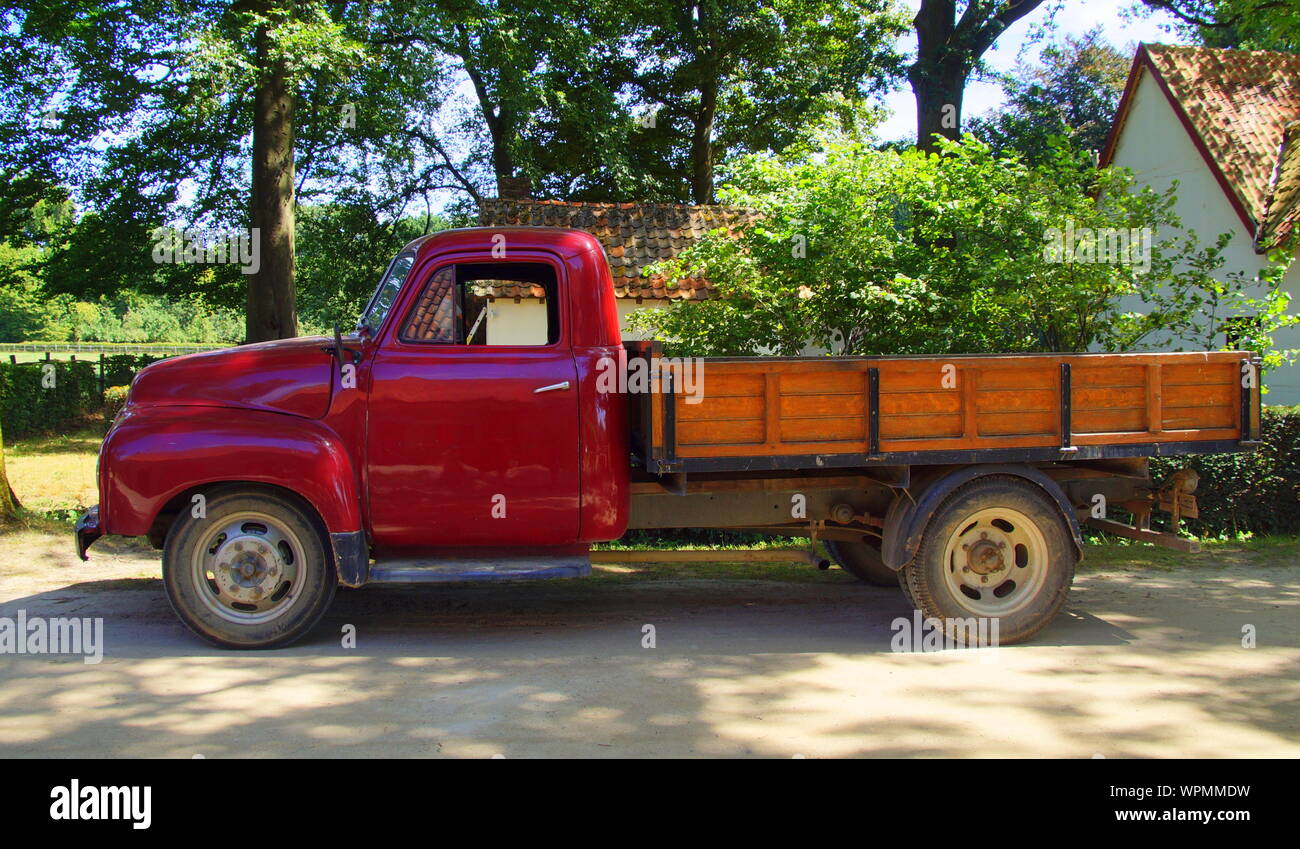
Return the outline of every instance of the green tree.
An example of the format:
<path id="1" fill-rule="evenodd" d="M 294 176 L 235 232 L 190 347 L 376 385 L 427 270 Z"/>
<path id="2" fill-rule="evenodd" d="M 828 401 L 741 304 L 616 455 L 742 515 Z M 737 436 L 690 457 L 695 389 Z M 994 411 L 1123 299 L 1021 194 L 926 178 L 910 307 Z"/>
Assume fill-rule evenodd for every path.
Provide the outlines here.
<path id="1" fill-rule="evenodd" d="M 1057 138 L 1066 138 L 1081 151 L 1099 152 L 1104 145 L 1128 75 L 1129 59 L 1106 42 L 1097 28 L 1078 39 L 1066 36 L 1064 43 L 1045 47 L 1038 65 L 1019 65 L 1014 73 L 1001 77 L 1006 103 L 997 113 L 970 121 L 969 132 L 991 145 L 996 153 L 1014 151 L 1030 162 L 1041 162 L 1053 156 L 1053 144 Z"/>
<path id="2" fill-rule="evenodd" d="M 445 228 L 450 223 L 440 216 L 431 215 L 394 218 L 385 210 L 368 208 L 357 203 L 304 207 L 299 213 L 300 235 L 298 248 L 300 304 L 303 320 L 314 328 L 349 327 L 354 323 L 377 284 L 379 275 L 396 253 L 413 238 Z"/>
<path id="3" fill-rule="evenodd" d="M 851 124 L 867 95 L 885 89 L 902 69 L 894 44 L 904 24 L 892 0 L 707 0 L 684 4 L 651 0 L 631 7 L 642 24 L 632 42 L 634 54 L 642 61 L 633 85 L 634 104 L 644 118 L 632 139 L 641 168 L 653 173 L 681 175 L 679 194 L 698 204 L 713 202 L 716 165 L 731 155 L 780 150 L 804 136 L 808 127 L 831 115 Z"/>
<path id="4" fill-rule="evenodd" d="M 1141 0 L 1147 8 L 1167 12 L 1178 21 L 1183 35 L 1210 47 L 1300 52 L 1300 11 L 1293 0 Z"/>
<path id="5" fill-rule="evenodd" d="M 235 3 L 95 0 L 20 0 L 0 14 L 0 92 L 0 178 L 0 216 L 13 220 L 19 211 L 70 186 L 86 211 L 52 257 L 46 284 L 82 295 L 108 293 L 137 284 L 174 295 L 202 288 L 227 303 L 243 300 L 249 341 L 293 335 L 297 328 L 295 304 L 295 216 L 298 202 L 350 191 L 385 201 L 436 191 L 461 168 L 446 144 L 425 120 L 452 84 L 446 63 L 418 46 L 398 45 L 387 38 L 423 17 L 422 3 L 323 2 L 319 0 L 241 0 Z M 248 276 L 228 267 L 158 267 L 151 261 L 152 233 L 169 220 L 190 227 L 248 226 L 260 230 L 261 268 Z"/>
<path id="6" fill-rule="evenodd" d="M 613 3 L 566 0 L 542 6 L 510 0 L 445 0 L 425 5 L 420 15 L 412 15 L 384 38 L 388 43 L 429 49 L 463 76 L 472 92 L 473 113 L 462 117 L 469 126 L 468 142 L 478 146 L 490 183 L 499 194 L 510 194 L 514 180 L 524 176 L 535 181 L 547 176 L 538 159 L 573 174 L 609 157 L 596 142 L 606 138 L 606 129 L 617 120 L 616 90 L 630 75 L 634 60 L 620 52 L 629 24 Z M 477 201 L 487 187 L 477 175 L 462 173 L 457 181 L 461 190 Z M 560 139 L 574 147 L 545 148 L 546 142 Z"/>
<path id="7" fill-rule="evenodd" d="M 511 0 L 504 2 L 445 2 L 432 5 L 425 21 L 397 40 L 432 45 L 453 58 L 471 83 L 498 193 L 509 193 L 523 177 L 544 197 L 602 200 L 711 201 L 717 163 L 736 152 L 779 149 L 799 137 L 806 124 L 832 112 L 852 121 L 865 96 L 892 82 L 901 68 L 893 43 L 904 25 L 891 0 L 700 0 L 686 4 L 656 0 L 564 2 L 543 7 Z"/>

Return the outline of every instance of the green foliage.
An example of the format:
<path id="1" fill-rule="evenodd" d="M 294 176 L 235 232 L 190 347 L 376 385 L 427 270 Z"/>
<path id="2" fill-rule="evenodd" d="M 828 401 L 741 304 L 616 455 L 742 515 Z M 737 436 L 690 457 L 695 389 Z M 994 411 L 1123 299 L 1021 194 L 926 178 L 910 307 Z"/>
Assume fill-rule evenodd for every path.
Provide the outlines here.
<path id="1" fill-rule="evenodd" d="M 71 422 L 93 413 L 100 407 L 100 397 L 95 369 L 89 362 L 54 362 L 46 363 L 0 364 L 0 419 L 3 431 L 9 437 L 19 437 L 34 433 L 51 431 L 65 427 Z"/>
<path id="2" fill-rule="evenodd" d="M 33 267 L 45 253 L 35 246 L 16 247 L 7 243 L 0 243 L 0 342 L 35 341 L 57 341 L 66 339 L 69 331 L 66 314 L 70 299 L 66 297 L 50 297 Z"/>
<path id="3" fill-rule="evenodd" d="M 866 112 L 864 96 L 882 91 L 901 74 L 902 58 L 896 47 L 897 37 L 907 28 L 902 9 L 887 0 L 710 0 L 686 6 L 661 0 L 642 0 L 626 6 L 632 23 L 626 49 L 641 60 L 629 85 L 636 113 L 655 119 L 632 128 L 627 160 L 632 172 L 654 174 L 668 199 L 712 202 L 714 165 L 739 154 L 781 150 L 806 137 L 808 128 L 830 117 L 847 127 L 858 124 Z"/>
<path id="4" fill-rule="evenodd" d="M 1300 17 L 1294 3 L 1287 0 L 1142 0 L 1146 7 L 1168 11 L 1179 22 L 1176 28 L 1182 37 L 1199 42 L 1209 47 L 1300 52 Z"/>
<path id="5" fill-rule="evenodd" d="M 100 363 L 92 361 L 56 361 L 0 364 L 0 421 L 5 432 L 16 436 L 64 430 L 81 419 L 98 413 L 110 422 L 124 404 L 131 382 L 139 371 L 159 358 L 147 355 L 124 354 L 104 357 L 102 378 L 99 373 Z M 53 386 L 47 385 L 50 381 L 48 368 L 53 368 Z M 105 386 L 102 396 L 99 388 Z"/>
<path id="6" fill-rule="evenodd" d="M 1068 37 L 1062 43 L 1044 48 L 1039 66 L 1018 65 L 1014 72 L 1001 77 L 1006 104 L 997 113 L 970 121 L 969 131 L 992 147 L 995 153 L 1016 152 L 1029 162 L 1042 162 L 1054 156 L 1053 145 L 1060 139 L 1067 139 L 1080 151 L 1100 151 L 1104 145 L 1128 75 L 1130 60 L 1102 38 L 1098 28 L 1077 39 Z"/>
<path id="7" fill-rule="evenodd" d="M 12 236 L 37 200 L 76 198 L 80 216 L 48 240 L 44 289 L 91 301 L 130 289 L 180 300 L 200 292 L 208 303 L 241 309 L 248 278 L 232 265 L 154 264 L 150 232 L 162 225 L 221 228 L 248 226 L 254 83 L 270 72 L 284 80 L 294 97 L 297 197 L 308 205 L 323 201 L 354 205 L 387 221 L 401 220 L 412 201 L 430 202 L 457 174 L 477 177 L 452 156 L 454 129 L 427 120 L 437 115 L 458 84 L 444 56 L 407 36 L 413 24 L 429 16 L 428 4 L 325 2 L 180 3 L 150 0 L 129 4 L 72 0 L 17 0 L 0 15 L 0 218 Z"/>
<path id="8" fill-rule="evenodd" d="M 1136 191 L 1132 176 L 1120 170 L 1082 168 L 1081 154 L 1059 147 L 1048 161 L 1032 166 L 1014 156 L 999 156 L 973 137 L 942 145 L 943 155 L 876 149 L 861 140 L 828 133 L 808 147 L 779 156 L 749 156 L 734 164 L 724 201 L 758 210 L 765 217 L 736 238 L 717 231 L 659 268 L 671 281 L 696 274 L 716 282 L 722 298 L 636 314 L 632 323 L 655 334 L 677 352 L 700 355 L 797 354 L 809 347 L 852 355 L 936 353 L 1132 350 L 1153 345 L 1206 347 L 1228 318 L 1241 318 L 1257 348 L 1268 351 L 1273 330 L 1296 320 L 1286 315 L 1279 267 L 1271 270 L 1261 293 L 1239 275 L 1219 275 L 1226 235 L 1206 248 L 1192 235 L 1178 237 L 1172 192 Z M 1056 249 L 1072 233 L 1078 259 L 1101 259 L 1106 242 L 1085 237 L 1134 232 L 1150 235 L 1149 250 L 1127 255 L 1129 262 L 1067 261 Z"/>
<path id="9" fill-rule="evenodd" d="M 1150 463 L 1152 478 L 1158 482 L 1179 469 L 1190 466 L 1201 476 L 1196 494 L 1200 518 L 1185 520 L 1185 526 L 1193 535 L 1203 538 L 1235 537 L 1241 534 L 1271 535 L 1300 533 L 1300 407 L 1265 408 L 1261 420 L 1261 446 L 1253 452 L 1182 457 L 1153 458 Z"/>
<path id="10" fill-rule="evenodd" d="M 356 204 L 300 207 L 297 232 L 298 306 L 303 325 L 325 331 L 337 325 L 345 329 L 353 327 L 388 263 L 404 245 L 416 237 L 445 228 L 448 224 L 443 218 L 433 216 L 385 221 L 377 214 Z"/>
<path id="11" fill-rule="evenodd" d="M 0 342 L 47 341 L 76 342 L 208 344 L 236 344 L 244 338 L 243 318 L 235 310 L 215 308 L 195 299 L 174 300 L 127 291 L 114 298 L 105 297 L 93 302 L 75 301 L 67 296 L 50 297 L 38 288 L 30 292 L 32 300 L 19 299 L 23 292 L 15 287 L 0 286 Z"/>
<path id="12" fill-rule="evenodd" d="M 148 355 L 126 354 L 105 356 L 103 370 L 102 383 L 105 387 L 105 398 L 114 387 L 129 386 L 136 374 L 145 367 L 161 358 Z"/>
<path id="13" fill-rule="evenodd" d="M 453 61 L 470 81 L 474 102 L 467 122 L 494 178 L 526 175 L 541 196 L 581 200 L 704 201 L 712 193 L 713 165 L 734 153 L 782 148 L 801 135 L 808 123 L 830 113 L 855 121 L 864 95 L 886 86 L 899 73 L 900 59 L 893 42 L 904 27 L 903 15 L 890 0 L 708 0 L 687 4 L 657 0 L 534 3 L 474 1 L 425 7 L 423 20 L 411 22 L 408 43 L 428 45 Z"/>
<path id="14" fill-rule="evenodd" d="M 102 413 L 106 424 L 111 424 L 125 405 L 130 389 L 129 385 L 117 385 L 106 387 L 103 398 Z"/>

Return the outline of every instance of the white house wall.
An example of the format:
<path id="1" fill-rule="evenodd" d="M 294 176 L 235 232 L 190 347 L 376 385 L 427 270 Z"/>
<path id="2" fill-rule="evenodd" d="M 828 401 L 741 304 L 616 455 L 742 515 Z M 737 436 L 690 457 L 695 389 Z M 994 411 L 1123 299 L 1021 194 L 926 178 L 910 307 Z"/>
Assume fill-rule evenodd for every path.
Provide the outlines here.
<path id="1" fill-rule="evenodd" d="M 1178 180 L 1176 212 L 1185 230 L 1195 231 L 1202 245 L 1212 244 L 1219 233 L 1228 232 L 1233 236 L 1224 252 L 1223 274 L 1238 270 L 1254 277 L 1267 263 L 1253 250 L 1252 239 L 1162 91 L 1149 72 L 1144 72 L 1133 94 L 1130 110 L 1113 155 L 1113 164 L 1131 169 L 1140 182 L 1161 192 Z M 1264 398 L 1268 404 L 1300 404 L 1300 366 L 1288 366 L 1268 374 L 1264 380 L 1270 392 Z M 1300 261 L 1292 264 L 1284 280 L 1283 288 L 1293 296 L 1292 311 L 1300 309 Z M 1275 335 L 1275 343 L 1279 349 L 1300 348 L 1300 328 L 1288 328 Z M 1139 299 L 1129 299 L 1124 305 L 1127 310 L 1141 311 L 1143 307 Z M 1157 337 L 1150 344 L 1163 347 Z M 1217 337 L 1216 344 L 1223 344 L 1223 336 Z M 1157 233 L 1156 240 L 1168 235 Z"/>

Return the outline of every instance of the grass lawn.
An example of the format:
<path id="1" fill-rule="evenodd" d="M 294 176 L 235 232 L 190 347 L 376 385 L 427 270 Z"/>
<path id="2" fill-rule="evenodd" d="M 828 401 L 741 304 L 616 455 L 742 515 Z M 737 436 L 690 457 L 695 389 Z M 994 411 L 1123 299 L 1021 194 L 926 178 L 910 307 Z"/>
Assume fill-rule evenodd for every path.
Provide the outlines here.
<path id="1" fill-rule="evenodd" d="M 74 513 L 98 501 L 95 475 L 98 449 L 103 437 L 103 425 L 85 427 L 66 434 L 23 438 L 5 443 L 5 462 L 10 483 L 24 508 L 52 520 L 75 520 Z"/>
<path id="2" fill-rule="evenodd" d="M 0 359 L 7 363 L 11 362 L 22 363 L 39 362 L 45 360 L 44 353 L 32 351 L 21 351 L 19 352 L 6 352 L 0 353 Z M 51 352 L 51 360 L 58 361 L 69 361 L 74 355 L 78 361 L 98 362 L 98 355 L 85 353 L 78 354 L 74 352 Z"/>

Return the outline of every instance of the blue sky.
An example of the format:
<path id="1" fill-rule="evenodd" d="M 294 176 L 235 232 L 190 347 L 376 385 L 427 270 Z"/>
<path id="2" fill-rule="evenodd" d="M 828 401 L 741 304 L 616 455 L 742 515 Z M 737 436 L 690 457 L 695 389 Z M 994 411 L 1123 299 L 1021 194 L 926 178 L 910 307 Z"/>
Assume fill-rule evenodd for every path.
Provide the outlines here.
<path id="1" fill-rule="evenodd" d="M 1011 70 L 1020 58 L 1030 62 L 1035 60 L 1044 42 L 1035 40 L 1030 36 L 1048 20 L 1051 8 L 1060 5 L 1055 14 L 1056 40 L 1068 35 L 1079 36 L 1100 25 L 1104 37 L 1120 50 L 1131 54 L 1139 42 L 1180 43 L 1174 35 L 1160 27 L 1172 24 L 1173 18 L 1163 13 L 1140 16 L 1124 15 L 1136 5 L 1136 0 L 1068 0 L 1063 4 L 1049 0 L 1044 5 L 1011 27 L 998 41 L 985 59 L 990 68 L 1000 71 Z M 905 86 L 887 97 L 884 104 L 894 113 L 878 130 L 880 137 L 887 140 L 913 140 L 915 133 L 915 105 L 910 87 Z M 966 86 L 963 108 L 963 119 L 984 113 L 999 106 L 1003 99 L 1000 87 L 994 83 L 972 81 Z M 920 6 L 919 0 L 903 0 L 904 5 L 914 9 Z M 904 41 L 906 47 L 914 47 L 914 36 Z"/>

